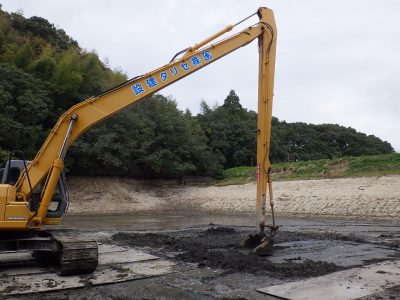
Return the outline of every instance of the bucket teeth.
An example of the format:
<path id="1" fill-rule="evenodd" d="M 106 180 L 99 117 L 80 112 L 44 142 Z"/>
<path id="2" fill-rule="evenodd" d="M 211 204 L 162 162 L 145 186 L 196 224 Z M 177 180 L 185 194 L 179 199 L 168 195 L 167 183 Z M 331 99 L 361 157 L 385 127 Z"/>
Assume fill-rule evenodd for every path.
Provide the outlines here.
<path id="1" fill-rule="evenodd" d="M 249 248 L 253 248 L 253 253 L 254 253 L 260 256 L 265 256 L 270 255 L 272 254 L 273 246 L 273 238 L 275 234 L 279 227 L 280 226 L 268 225 L 265 226 L 271 229 L 271 233 L 267 236 L 264 231 L 262 231 L 248 235 L 245 239 L 241 241 L 240 246 L 243 247 Z"/>
<path id="2" fill-rule="evenodd" d="M 260 256 L 265 256 L 272 255 L 273 247 L 273 240 L 269 238 L 264 238 L 258 246 L 253 249 L 253 253 L 254 253 Z"/>

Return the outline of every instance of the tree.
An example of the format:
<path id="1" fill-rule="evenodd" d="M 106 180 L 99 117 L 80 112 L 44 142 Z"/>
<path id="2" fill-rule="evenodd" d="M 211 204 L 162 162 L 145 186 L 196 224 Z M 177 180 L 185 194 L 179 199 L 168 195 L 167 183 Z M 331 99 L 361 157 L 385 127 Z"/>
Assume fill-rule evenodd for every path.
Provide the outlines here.
<path id="1" fill-rule="evenodd" d="M 224 101 L 223 107 L 228 114 L 234 114 L 232 115 L 238 114 L 242 114 L 244 111 L 242 105 L 240 104 L 240 100 L 238 96 L 236 94 L 234 90 L 230 90 L 229 94 L 225 100 Z"/>
<path id="2" fill-rule="evenodd" d="M 26 43 L 23 48 L 19 50 L 17 56 L 16 55 L 15 62 L 16 66 L 22 69 L 26 69 L 29 63 L 32 61 L 33 57 L 33 51 L 31 46 L 30 43 Z"/>
<path id="3" fill-rule="evenodd" d="M 223 105 L 211 110 L 206 103 L 202 103 L 202 112 L 197 116 L 204 132 L 208 138 L 210 147 L 218 158 L 220 162 L 224 163 L 224 167 L 229 167 L 245 165 L 250 165 L 255 163 L 256 142 L 256 133 L 257 113 L 244 109 L 240 103 L 240 99 L 232 89 L 225 100 Z"/>
<path id="4" fill-rule="evenodd" d="M 46 133 L 42 125 L 48 116 L 52 106 L 51 100 L 48 97 L 45 85 L 42 81 L 17 68 L 7 64 L 0 64 L 0 106 L 2 109 L 0 113 L 1 126 L 0 127 L 0 148 L 7 150 L 19 149 L 25 151 L 27 157 L 32 158 L 38 149 Z"/>
<path id="5" fill-rule="evenodd" d="M 153 95 L 147 99 L 127 109 L 99 126 L 92 129 L 75 143 L 68 158 L 68 166 L 74 173 L 85 174 L 115 174 L 129 176 L 152 177 L 179 177 L 190 174 L 214 175 L 220 171 L 222 167 L 215 158 L 207 144 L 207 139 L 196 119 L 192 118 L 189 111 L 183 112 L 177 109 L 176 102 L 161 95 Z M 81 161 L 81 157 L 85 157 L 83 165 Z"/>
<path id="6" fill-rule="evenodd" d="M 43 80 L 50 80 L 54 74 L 55 70 L 56 63 L 54 59 L 51 57 L 45 55 L 38 59 L 37 61 L 33 62 L 30 68 L 30 71 L 36 75 L 38 77 Z"/>

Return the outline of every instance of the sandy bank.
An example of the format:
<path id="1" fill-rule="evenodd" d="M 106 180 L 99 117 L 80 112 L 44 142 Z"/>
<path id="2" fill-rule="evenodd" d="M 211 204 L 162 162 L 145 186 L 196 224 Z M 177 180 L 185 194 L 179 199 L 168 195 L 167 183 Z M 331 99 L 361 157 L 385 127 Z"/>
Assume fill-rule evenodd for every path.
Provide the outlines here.
<path id="1" fill-rule="evenodd" d="M 99 214 L 153 212 L 158 213 L 165 211 L 193 211 L 227 213 L 254 213 L 256 184 L 235 185 L 222 187 L 208 186 L 192 186 L 158 181 L 154 182 L 147 182 L 128 179 L 115 178 L 85 177 L 71 177 L 69 181 L 71 204 L 69 210 L 71 214 L 87 213 Z M 380 177 L 370 177 L 312 180 L 286 181 L 274 182 L 274 193 L 277 213 L 288 215 L 311 215 L 365 217 L 400 218 L 400 176 L 384 176 Z"/>

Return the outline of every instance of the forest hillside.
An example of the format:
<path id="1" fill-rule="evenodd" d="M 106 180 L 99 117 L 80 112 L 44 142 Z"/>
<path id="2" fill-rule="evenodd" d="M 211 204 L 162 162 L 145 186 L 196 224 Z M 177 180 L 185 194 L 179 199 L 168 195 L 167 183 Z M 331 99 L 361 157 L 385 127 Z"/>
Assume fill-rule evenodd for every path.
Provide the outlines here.
<path id="1" fill-rule="evenodd" d="M 255 165 L 256 129 L 257 113 L 242 107 L 239 97 L 232 88 L 221 101 L 222 105 L 211 107 L 205 102 L 201 103 L 201 112 L 195 116 L 188 110 L 179 110 L 176 101 L 160 94 L 153 95 L 95 127 L 82 136 L 69 150 L 66 161 L 67 172 L 77 175 L 110 175 L 146 178 L 180 177 L 187 175 L 201 175 L 221 177 L 225 168 Z M 13 149 L 23 150 L 27 158 L 32 159 L 61 114 L 74 104 L 127 80 L 126 75 L 119 70 L 115 70 L 100 60 L 95 52 L 84 49 L 62 29 L 56 27 L 45 19 L 40 17 L 25 18 L 21 13 L 9 13 L 0 9 L 0 157 L 3 161 Z M 348 156 L 387 154 L 394 152 L 391 145 L 377 137 L 358 132 L 354 129 L 334 124 L 323 124 L 289 123 L 273 118 L 271 162 L 283 162 L 338 158 Z"/>

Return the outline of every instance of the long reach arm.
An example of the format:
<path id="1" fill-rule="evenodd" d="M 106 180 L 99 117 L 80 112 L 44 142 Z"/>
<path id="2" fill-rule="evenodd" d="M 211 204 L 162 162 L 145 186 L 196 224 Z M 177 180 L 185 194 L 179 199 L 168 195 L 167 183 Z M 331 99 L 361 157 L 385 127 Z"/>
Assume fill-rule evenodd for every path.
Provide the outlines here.
<path id="1" fill-rule="evenodd" d="M 91 127 L 105 119 L 110 117 L 126 107 L 141 100 L 146 97 L 187 76 L 258 38 L 259 46 L 259 82 L 257 156 L 257 212 L 260 223 L 260 230 L 264 231 L 266 198 L 268 184 L 271 203 L 273 208 L 269 158 L 272 110 L 276 41 L 277 33 L 273 14 L 271 10 L 266 8 L 260 8 L 257 13 L 260 19 L 258 23 L 230 37 L 211 44 L 218 37 L 231 30 L 234 26 L 229 26 L 203 41 L 185 50 L 186 52 L 179 58 L 160 68 L 141 76 L 128 81 L 99 95 L 88 99 L 74 106 L 61 116 L 34 159 L 27 172 L 22 175 L 16 185 L 16 201 L 27 201 L 31 195 L 32 191 L 44 180 L 46 180 L 40 205 L 38 210 L 32 214 L 26 225 L 27 228 L 38 228 L 42 224 L 63 166 L 64 157 L 69 146 L 81 135 Z"/>

